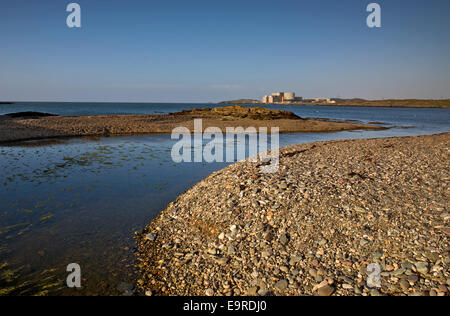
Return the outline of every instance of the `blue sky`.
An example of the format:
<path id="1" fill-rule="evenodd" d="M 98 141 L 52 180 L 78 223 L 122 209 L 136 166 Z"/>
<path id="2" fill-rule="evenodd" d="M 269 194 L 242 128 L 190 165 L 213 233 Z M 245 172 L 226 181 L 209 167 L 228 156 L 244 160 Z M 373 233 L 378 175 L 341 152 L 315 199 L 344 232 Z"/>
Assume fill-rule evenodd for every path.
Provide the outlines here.
<path id="1" fill-rule="evenodd" d="M 391 0 L 387 1 L 335 0 L 296 1 L 280 0 L 211 0 L 207 1 L 189 0 L 93 0 L 63 1 L 0 0 L 0 100 L 27 101 L 198 102 L 212 102 L 237 98 L 259 98 L 273 91 L 293 91 L 305 97 L 420 98 L 450 98 L 450 0 Z M 366 26 L 366 6 L 371 2 L 378 2 L 382 8 L 382 28 L 372 30 Z M 71 2 L 79 2 L 82 12 L 82 28 L 72 30 L 66 26 L 66 6 Z"/>

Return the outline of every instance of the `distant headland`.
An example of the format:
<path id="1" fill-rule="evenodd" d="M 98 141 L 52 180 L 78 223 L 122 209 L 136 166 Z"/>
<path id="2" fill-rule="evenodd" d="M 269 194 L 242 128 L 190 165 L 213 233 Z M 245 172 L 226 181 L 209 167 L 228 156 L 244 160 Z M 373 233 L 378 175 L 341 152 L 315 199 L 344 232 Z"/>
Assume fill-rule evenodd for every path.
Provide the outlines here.
<path id="1" fill-rule="evenodd" d="M 1 105 L 4 104 L 2 105 L 7 104 L 13 104 L 13 102 L 5 101 L 0 101 L 0 105 Z"/>
<path id="2" fill-rule="evenodd" d="M 217 104 L 226 105 L 245 104 L 262 104 L 262 102 L 257 100 L 251 99 L 236 99 L 238 100 L 233 100 L 220 102 Z"/>
<path id="3" fill-rule="evenodd" d="M 345 99 L 343 98 L 305 98 L 296 96 L 294 92 L 277 92 L 263 97 L 261 101 L 253 99 L 241 99 L 221 102 L 218 104 L 244 104 L 287 105 L 307 105 L 330 106 L 344 106 L 367 107 L 397 107 L 420 108 L 450 108 L 450 99 L 441 99 L 437 100 L 431 99 L 395 99 L 373 100 L 369 100 L 358 98 Z"/>

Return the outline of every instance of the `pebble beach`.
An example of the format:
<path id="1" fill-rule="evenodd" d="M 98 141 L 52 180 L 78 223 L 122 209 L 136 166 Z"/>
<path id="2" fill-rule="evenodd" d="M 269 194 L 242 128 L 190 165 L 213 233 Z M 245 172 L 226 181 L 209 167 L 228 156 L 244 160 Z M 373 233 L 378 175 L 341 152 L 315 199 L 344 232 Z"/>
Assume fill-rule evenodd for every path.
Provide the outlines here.
<path id="1" fill-rule="evenodd" d="M 137 233 L 140 278 L 137 286 L 144 295 L 242 296 L 290 295 L 339 296 L 353 295 L 372 296 L 388 295 L 433 296 L 447 296 L 450 288 L 449 263 L 450 216 L 448 212 L 449 198 L 449 147 L 450 133 L 431 136 L 361 140 L 329 141 L 290 146 L 280 149 L 280 170 L 273 174 L 260 174 L 260 163 L 248 160 L 237 163 L 212 174 L 183 194 L 173 202 L 141 232 Z M 367 280 L 372 276 L 366 268 L 375 263 L 379 268 L 380 287 L 371 287 Z"/>

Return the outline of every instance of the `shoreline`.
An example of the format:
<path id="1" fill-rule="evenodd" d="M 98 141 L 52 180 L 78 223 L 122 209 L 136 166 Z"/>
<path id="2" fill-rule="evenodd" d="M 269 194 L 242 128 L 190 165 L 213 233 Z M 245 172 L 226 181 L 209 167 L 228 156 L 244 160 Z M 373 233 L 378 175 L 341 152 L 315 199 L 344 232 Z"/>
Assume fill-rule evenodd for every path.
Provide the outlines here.
<path id="1" fill-rule="evenodd" d="M 324 132 L 332 132 L 354 130 L 384 130 L 389 128 L 377 125 L 363 124 L 344 122 L 335 122 L 324 119 L 301 119 L 290 112 L 257 108 L 235 107 L 231 107 L 186 111 L 164 115 L 109 115 L 87 116 L 51 116 L 47 114 L 40 116 L 35 113 L 30 117 L 0 116 L 0 143 L 7 143 L 23 141 L 58 138 L 126 136 L 157 134 L 171 134 L 173 129 L 177 127 L 186 127 L 192 132 L 194 128 L 194 119 L 203 119 L 203 131 L 209 127 L 218 127 L 225 131 L 226 127 L 253 127 L 257 128 L 264 127 L 270 128 L 279 127 L 281 133 Z"/>
<path id="2" fill-rule="evenodd" d="M 445 267 L 450 263 L 449 244 L 450 229 L 448 209 L 449 163 L 448 154 L 450 133 L 429 136 L 399 137 L 357 140 L 328 141 L 281 147 L 280 171 L 272 175 L 259 174 L 258 164 L 249 161 L 239 162 L 212 174 L 181 195 L 154 219 L 137 237 L 139 248 L 138 258 L 141 275 L 138 285 L 142 292 L 157 295 L 224 295 L 228 296 L 305 295 L 413 295 L 447 296 L 450 279 Z M 366 267 L 374 262 L 381 267 L 381 288 L 370 288 L 367 283 Z"/>
<path id="3" fill-rule="evenodd" d="M 256 100 L 242 100 L 243 101 L 253 101 L 251 102 L 239 102 L 241 100 L 231 101 L 224 101 L 217 104 L 221 105 L 242 104 L 263 106 L 272 105 L 295 106 L 332 106 L 337 107 L 341 106 L 352 107 L 376 107 L 383 108 L 381 107 L 390 108 L 441 108 L 446 109 L 450 108 L 450 100 L 448 99 L 437 100 L 427 99 L 419 100 L 421 99 L 397 99 L 377 100 L 349 99 L 345 100 L 340 99 L 335 103 L 313 102 L 304 102 L 280 103 L 266 103 Z"/>

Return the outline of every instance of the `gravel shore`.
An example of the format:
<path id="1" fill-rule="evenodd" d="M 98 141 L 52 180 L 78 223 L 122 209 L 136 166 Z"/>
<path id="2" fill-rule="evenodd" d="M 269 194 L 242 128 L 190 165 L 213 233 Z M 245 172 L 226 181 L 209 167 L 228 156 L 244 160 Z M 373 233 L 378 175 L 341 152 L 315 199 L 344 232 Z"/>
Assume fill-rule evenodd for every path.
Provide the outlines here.
<path id="1" fill-rule="evenodd" d="M 247 108 L 235 106 L 219 108 L 187 111 L 165 115 L 118 115 L 96 116 L 54 116 L 30 117 L 0 116 L 0 142 L 5 142 L 64 137 L 137 135 L 148 134 L 170 134 L 175 127 L 187 127 L 190 131 L 194 131 L 194 119 L 199 118 L 203 120 L 203 130 L 209 127 L 217 127 L 225 131 L 226 127 L 253 127 L 257 128 L 264 127 L 270 128 L 279 127 L 281 133 L 298 132 L 331 132 L 349 130 L 377 130 L 386 129 L 385 127 L 344 122 L 335 122 L 317 119 L 302 119 L 287 111 L 271 110 L 260 108 Z"/>
<path id="2" fill-rule="evenodd" d="M 137 286 L 147 295 L 225 295 L 229 296 L 252 295 L 361 295 L 368 296 L 391 295 L 416 295 L 447 296 L 450 288 L 449 265 L 450 261 L 449 244 L 449 147 L 450 133 L 431 136 L 361 140 L 331 141 L 298 145 L 282 148 L 279 172 L 274 174 L 259 174 L 259 164 L 248 161 L 240 162 L 215 173 L 193 187 L 168 206 L 143 232 L 136 234 L 139 245 L 139 268 L 142 274 Z M 369 276 L 366 267 L 374 262 L 380 266 L 381 288 L 371 287 L 367 283 Z"/>

